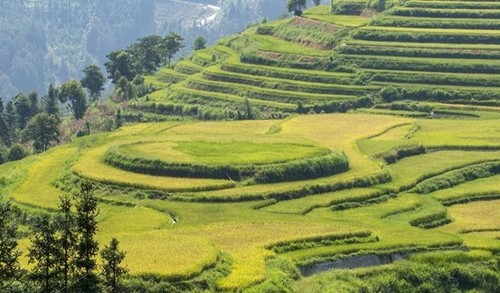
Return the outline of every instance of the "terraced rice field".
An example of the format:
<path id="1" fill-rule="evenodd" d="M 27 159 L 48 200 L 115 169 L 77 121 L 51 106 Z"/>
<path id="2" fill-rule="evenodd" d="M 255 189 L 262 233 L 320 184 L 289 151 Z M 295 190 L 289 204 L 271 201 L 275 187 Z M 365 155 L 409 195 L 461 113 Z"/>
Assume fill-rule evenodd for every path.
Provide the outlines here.
<path id="1" fill-rule="evenodd" d="M 280 282 L 288 273 L 276 268 L 276 261 L 291 264 L 293 271 L 354 256 L 402 254 L 442 250 L 469 250 L 485 259 L 494 259 L 500 251 L 500 222 L 498 218 L 500 158 L 500 58 L 500 1 L 410 1 L 379 13 L 365 13 L 358 15 L 332 15 L 326 5 L 307 10 L 302 17 L 255 25 L 239 35 L 227 37 L 214 46 L 196 52 L 188 58 L 145 79 L 156 91 L 129 103 L 128 114 L 178 121 L 126 125 L 113 132 L 85 137 L 42 154 L 0 166 L 0 189 L 16 205 L 30 211 L 53 212 L 57 207 L 59 195 L 76 190 L 81 179 L 88 179 L 96 183 L 100 207 L 98 238 L 104 243 L 116 236 L 127 253 L 126 264 L 134 276 L 152 275 L 173 282 L 193 280 L 212 270 L 222 269 L 216 280 L 216 291 L 260 291 L 270 282 Z M 298 289 L 310 279 L 304 278 L 296 283 Z M 208 122 L 192 121 L 192 117 L 201 120 L 219 120 Z"/>
<path id="2" fill-rule="evenodd" d="M 393 87 L 409 91 L 404 97 L 382 96 L 386 100 L 422 100 L 461 104 L 498 105 L 500 78 L 500 24 L 497 20 L 500 13 L 500 3 L 493 1 L 409 1 L 376 14 L 347 15 L 331 14 L 328 6 L 319 6 L 306 11 L 303 17 L 276 21 L 254 26 L 241 34 L 223 39 L 216 46 L 195 52 L 189 59 L 178 62 L 173 69 L 164 69 L 146 80 L 161 91 L 133 103 L 131 111 L 145 111 L 157 114 L 173 114 L 164 107 L 197 107 L 188 111 L 176 111 L 183 116 L 196 116 L 203 119 L 227 119 L 244 118 L 249 103 L 253 110 L 253 115 L 262 118 L 284 117 L 295 112 L 343 112 L 351 108 L 368 107 L 372 105 L 366 98 L 375 96 L 384 88 Z M 170 90 L 164 90 L 167 83 Z"/>
<path id="3" fill-rule="evenodd" d="M 219 290 L 245 288 L 257 285 L 268 278 L 266 261 L 277 258 L 286 259 L 298 265 L 308 265 L 351 255 L 360 255 L 371 252 L 441 249 L 454 249 L 464 245 L 469 248 L 494 252 L 498 250 L 498 220 L 496 214 L 499 190 L 497 185 L 500 155 L 498 114 L 491 113 L 492 117 L 478 120 L 417 119 L 355 113 L 292 117 L 281 121 L 271 120 L 232 122 L 149 123 L 126 126 L 112 133 L 83 138 L 36 157 L 30 157 L 19 163 L 0 166 L 2 190 L 15 203 L 22 207 L 52 211 L 57 207 L 59 194 L 65 193 L 57 187 L 69 186 L 83 176 L 99 185 L 100 212 L 98 238 L 104 242 L 117 236 L 127 252 L 126 264 L 134 275 L 150 273 L 163 276 L 170 280 L 189 279 L 218 263 L 221 254 L 229 255 L 231 271 L 217 281 Z M 261 183 L 250 180 L 240 182 L 231 180 L 153 176 L 108 165 L 103 158 L 107 151 L 121 148 L 137 157 L 220 166 L 226 164 L 270 164 L 311 158 L 330 152 L 342 152 L 349 158 L 349 169 L 340 173 L 307 180 Z M 387 165 L 380 162 L 376 155 L 406 145 L 424 145 L 428 153 L 417 154 Z M 478 168 L 486 163 L 498 166 L 464 182 L 451 173 L 470 168 Z M 430 194 L 418 193 L 419 188 L 435 178 L 446 178 L 453 183 L 446 187 L 438 187 Z"/>

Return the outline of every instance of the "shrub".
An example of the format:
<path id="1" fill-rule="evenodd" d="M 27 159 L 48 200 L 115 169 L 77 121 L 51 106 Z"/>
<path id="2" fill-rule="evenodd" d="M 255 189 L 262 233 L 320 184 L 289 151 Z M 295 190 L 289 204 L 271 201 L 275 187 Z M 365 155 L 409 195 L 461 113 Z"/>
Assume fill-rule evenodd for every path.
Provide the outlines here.
<path id="1" fill-rule="evenodd" d="M 388 164 L 392 164 L 404 158 L 417 155 L 423 154 L 427 151 L 423 145 L 404 145 L 406 146 L 401 146 L 397 147 L 386 153 L 380 154 L 375 157 L 377 157 L 382 159 Z"/>
<path id="2" fill-rule="evenodd" d="M 437 227 L 442 226 L 451 222 L 451 221 L 447 216 L 447 211 L 444 211 L 440 212 L 431 214 L 411 220 L 410 223 L 413 227 L 414 226 L 425 229 L 429 229 Z"/>
<path id="3" fill-rule="evenodd" d="M 9 161 L 13 161 L 20 160 L 27 156 L 27 152 L 25 150 L 21 145 L 17 144 L 14 144 L 10 149 L 8 155 L 8 159 Z"/>
<path id="4" fill-rule="evenodd" d="M 272 35 L 273 31 L 273 27 L 272 26 L 268 26 L 262 25 L 258 27 L 257 28 L 256 33 L 260 35 Z"/>
<path id="5" fill-rule="evenodd" d="M 338 1 L 332 1 L 331 11 L 335 14 L 353 15 L 357 15 L 361 14 L 361 12 L 367 8 L 367 5 L 365 1 L 357 1 L 342 0 Z"/>

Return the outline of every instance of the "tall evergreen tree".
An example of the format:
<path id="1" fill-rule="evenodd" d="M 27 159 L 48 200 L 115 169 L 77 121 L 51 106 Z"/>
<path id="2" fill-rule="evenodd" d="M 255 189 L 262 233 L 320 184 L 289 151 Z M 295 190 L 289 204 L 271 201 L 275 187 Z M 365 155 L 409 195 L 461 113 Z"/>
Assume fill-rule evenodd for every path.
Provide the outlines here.
<path id="1" fill-rule="evenodd" d="M 15 110 L 17 118 L 17 125 L 20 129 L 24 129 L 28 121 L 31 117 L 31 111 L 30 102 L 27 96 L 23 94 L 19 94 L 14 98 L 14 102 Z"/>
<path id="2" fill-rule="evenodd" d="M 97 201 L 93 194 L 94 190 L 92 183 L 88 181 L 84 181 L 81 185 L 81 189 L 77 199 L 76 208 L 77 212 L 76 217 L 76 230 L 78 234 L 76 245 L 76 255 L 74 263 L 75 269 L 75 289 L 80 292 L 92 293 L 93 292 L 98 292 L 98 286 L 99 280 L 95 272 L 96 266 L 96 256 L 98 252 L 98 243 L 95 239 L 95 234 L 97 230 L 97 222 L 96 218 L 98 214 Z"/>
<path id="3" fill-rule="evenodd" d="M 39 103 L 38 94 L 36 91 L 32 91 L 32 92 L 28 94 L 29 103 L 30 107 L 30 117 L 34 117 L 39 111 Z"/>
<path id="4" fill-rule="evenodd" d="M 48 89 L 48 93 L 46 97 L 45 98 L 43 107 L 45 112 L 49 114 L 53 115 L 57 117 L 59 116 L 58 97 L 57 88 L 54 87 L 53 84 L 50 84 Z"/>
<path id="5" fill-rule="evenodd" d="M 6 120 L 6 115 L 4 107 L 2 98 L 0 98 L 0 143 L 2 143 L 6 146 L 10 146 L 11 145 L 10 132 L 9 126 Z"/>
<path id="6" fill-rule="evenodd" d="M 59 286 L 59 276 L 58 265 L 60 249 L 56 240 L 56 227 L 51 217 L 47 215 L 44 215 L 36 220 L 32 229 L 31 244 L 28 255 L 29 259 L 29 264 L 33 265 L 30 273 L 30 277 L 37 285 L 38 292 L 48 293 L 57 291 Z"/>
<path id="7" fill-rule="evenodd" d="M 10 203 L 6 203 L 1 200 L 3 200 L 0 196 L 0 292 L 4 292 L 8 291 L 9 285 L 18 275 L 20 269 L 18 259 L 21 254 L 17 248 L 17 232 L 18 226 L 13 217 L 13 209 Z"/>
<path id="8" fill-rule="evenodd" d="M 113 238 L 108 246 L 104 247 L 100 254 L 103 262 L 101 274 L 104 279 L 104 287 L 106 288 L 107 292 L 114 293 L 122 292 L 122 287 L 121 280 L 123 276 L 127 274 L 128 270 L 124 267 L 120 265 L 125 257 L 125 252 L 119 250 L 118 246 L 119 242 L 117 239 Z"/>
<path id="9" fill-rule="evenodd" d="M 56 241 L 60 250 L 58 262 L 62 289 L 61 291 L 66 293 L 70 292 L 70 282 L 73 275 L 73 270 L 72 265 L 76 252 L 75 248 L 76 242 L 76 230 L 75 232 L 76 220 L 71 210 L 72 206 L 70 196 L 61 196 L 60 201 L 59 210 L 56 219 L 57 230 L 59 231 L 59 236 Z"/>

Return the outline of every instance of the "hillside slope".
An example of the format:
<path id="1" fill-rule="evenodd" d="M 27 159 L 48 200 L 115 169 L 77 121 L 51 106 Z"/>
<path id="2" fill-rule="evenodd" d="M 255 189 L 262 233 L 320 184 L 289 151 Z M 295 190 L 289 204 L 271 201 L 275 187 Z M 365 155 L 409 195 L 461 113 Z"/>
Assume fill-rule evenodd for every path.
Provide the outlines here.
<path id="1" fill-rule="evenodd" d="M 439 110 L 447 106 L 416 106 L 398 101 L 411 101 L 484 106 L 499 106 L 500 90 L 500 41 L 499 2 L 421 1 L 407 1 L 403 4 L 377 13 L 363 13 L 359 15 L 333 15 L 328 6 L 320 6 L 306 11 L 302 17 L 271 22 L 252 27 L 240 34 L 222 39 L 216 46 L 195 52 L 187 59 L 179 62 L 172 68 L 165 68 L 146 80 L 160 90 L 132 103 L 130 109 L 159 114 L 195 115 L 203 119 L 235 119 L 243 117 L 249 103 L 255 110 L 255 115 L 262 118 L 283 117 L 293 113 L 343 112 L 349 109 L 364 107 L 390 108 L 396 110 L 418 110 L 428 114 L 435 108 Z"/>
<path id="2" fill-rule="evenodd" d="M 326 5 L 306 11 L 303 18 L 285 19 L 252 27 L 238 35 L 225 38 L 215 46 L 195 52 L 190 58 L 177 62 L 174 68 L 164 68 L 145 80 L 158 89 L 147 96 L 129 102 L 123 116 L 131 120 L 176 120 L 125 125 L 114 131 L 86 136 L 23 160 L 0 165 L 0 193 L 28 215 L 56 214 L 60 195 L 77 192 L 82 181 L 92 181 L 99 204 L 97 240 L 103 244 L 116 237 L 127 254 L 124 262 L 130 272 L 124 283 L 133 292 L 365 292 L 460 291 L 497 292 L 500 288 L 499 254 L 500 250 L 500 117 L 496 65 L 498 28 L 450 28 L 459 24 L 492 25 L 495 21 L 475 21 L 474 7 L 489 7 L 484 15 L 494 15 L 500 2 L 407 1 L 404 7 L 399 6 L 378 14 L 366 13 L 364 2 L 346 2 L 345 7 L 361 8 L 363 15 L 332 15 Z M 410 18 L 395 15 L 406 10 L 437 14 L 445 11 L 430 29 L 416 12 Z M 28 233 L 21 234 L 24 252 L 29 244 Z M 409 23 L 393 28 L 382 23 L 396 21 Z M 246 121 L 192 121 L 192 116 L 209 120 L 222 119 Z"/>
<path id="3" fill-rule="evenodd" d="M 281 0 L 248 0 L 242 5 L 239 0 L 190 0 L 186 1 L 168 0 L 116 1 L 103 1 L 89 0 L 83 1 L 41 0 L 37 1 L 25 0 L 5 0 L 0 2 L 0 96 L 5 99 L 9 99 L 20 92 L 36 91 L 45 95 L 49 83 L 60 84 L 70 79 L 80 79 L 82 75 L 81 71 L 89 64 L 103 65 L 106 61 L 106 55 L 112 51 L 126 47 L 138 38 L 154 34 L 164 35 L 173 30 L 185 38 L 186 49 L 181 53 L 186 54 L 191 50 L 194 39 L 201 35 L 206 37 L 211 43 L 221 37 L 241 30 L 248 23 L 260 20 L 264 16 L 274 19 L 284 11 L 284 5 L 279 5 Z M 275 8 L 263 10 L 266 6 Z"/>

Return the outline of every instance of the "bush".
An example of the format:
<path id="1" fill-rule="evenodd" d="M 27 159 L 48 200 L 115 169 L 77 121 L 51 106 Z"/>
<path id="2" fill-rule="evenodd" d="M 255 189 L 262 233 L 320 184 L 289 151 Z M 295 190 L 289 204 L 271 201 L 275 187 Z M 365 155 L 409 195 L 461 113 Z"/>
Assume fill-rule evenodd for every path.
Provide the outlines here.
<path id="1" fill-rule="evenodd" d="M 273 27 L 272 26 L 268 26 L 262 25 L 258 27 L 257 28 L 256 33 L 260 35 L 272 35 L 273 31 Z"/>
<path id="2" fill-rule="evenodd" d="M 331 11 L 335 14 L 354 15 L 360 15 L 367 7 L 367 3 L 364 1 L 355 1 L 342 0 L 338 1 L 332 1 Z"/>
<path id="3" fill-rule="evenodd" d="M 424 229 L 429 229 L 437 227 L 442 226 L 451 222 L 451 220 L 447 217 L 447 213 L 446 211 L 442 211 L 437 213 L 431 214 L 411 220 L 410 225 Z"/>
<path id="4" fill-rule="evenodd" d="M 10 149 L 8 155 L 8 160 L 11 161 L 21 160 L 27 156 L 27 152 L 25 150 L 21 145 L 17 144 L 14 144 Z"/>
<path id="5" fill-rule="evenodd" d="M 388 152 L 375 156 L 382 159 L 388 164 L 392 164 L 404 158 L 417 155 L 423 154 L 427 151 L 423 145 L 405 145 L 407 146 L 402 146 L 395 148 Z"/>

